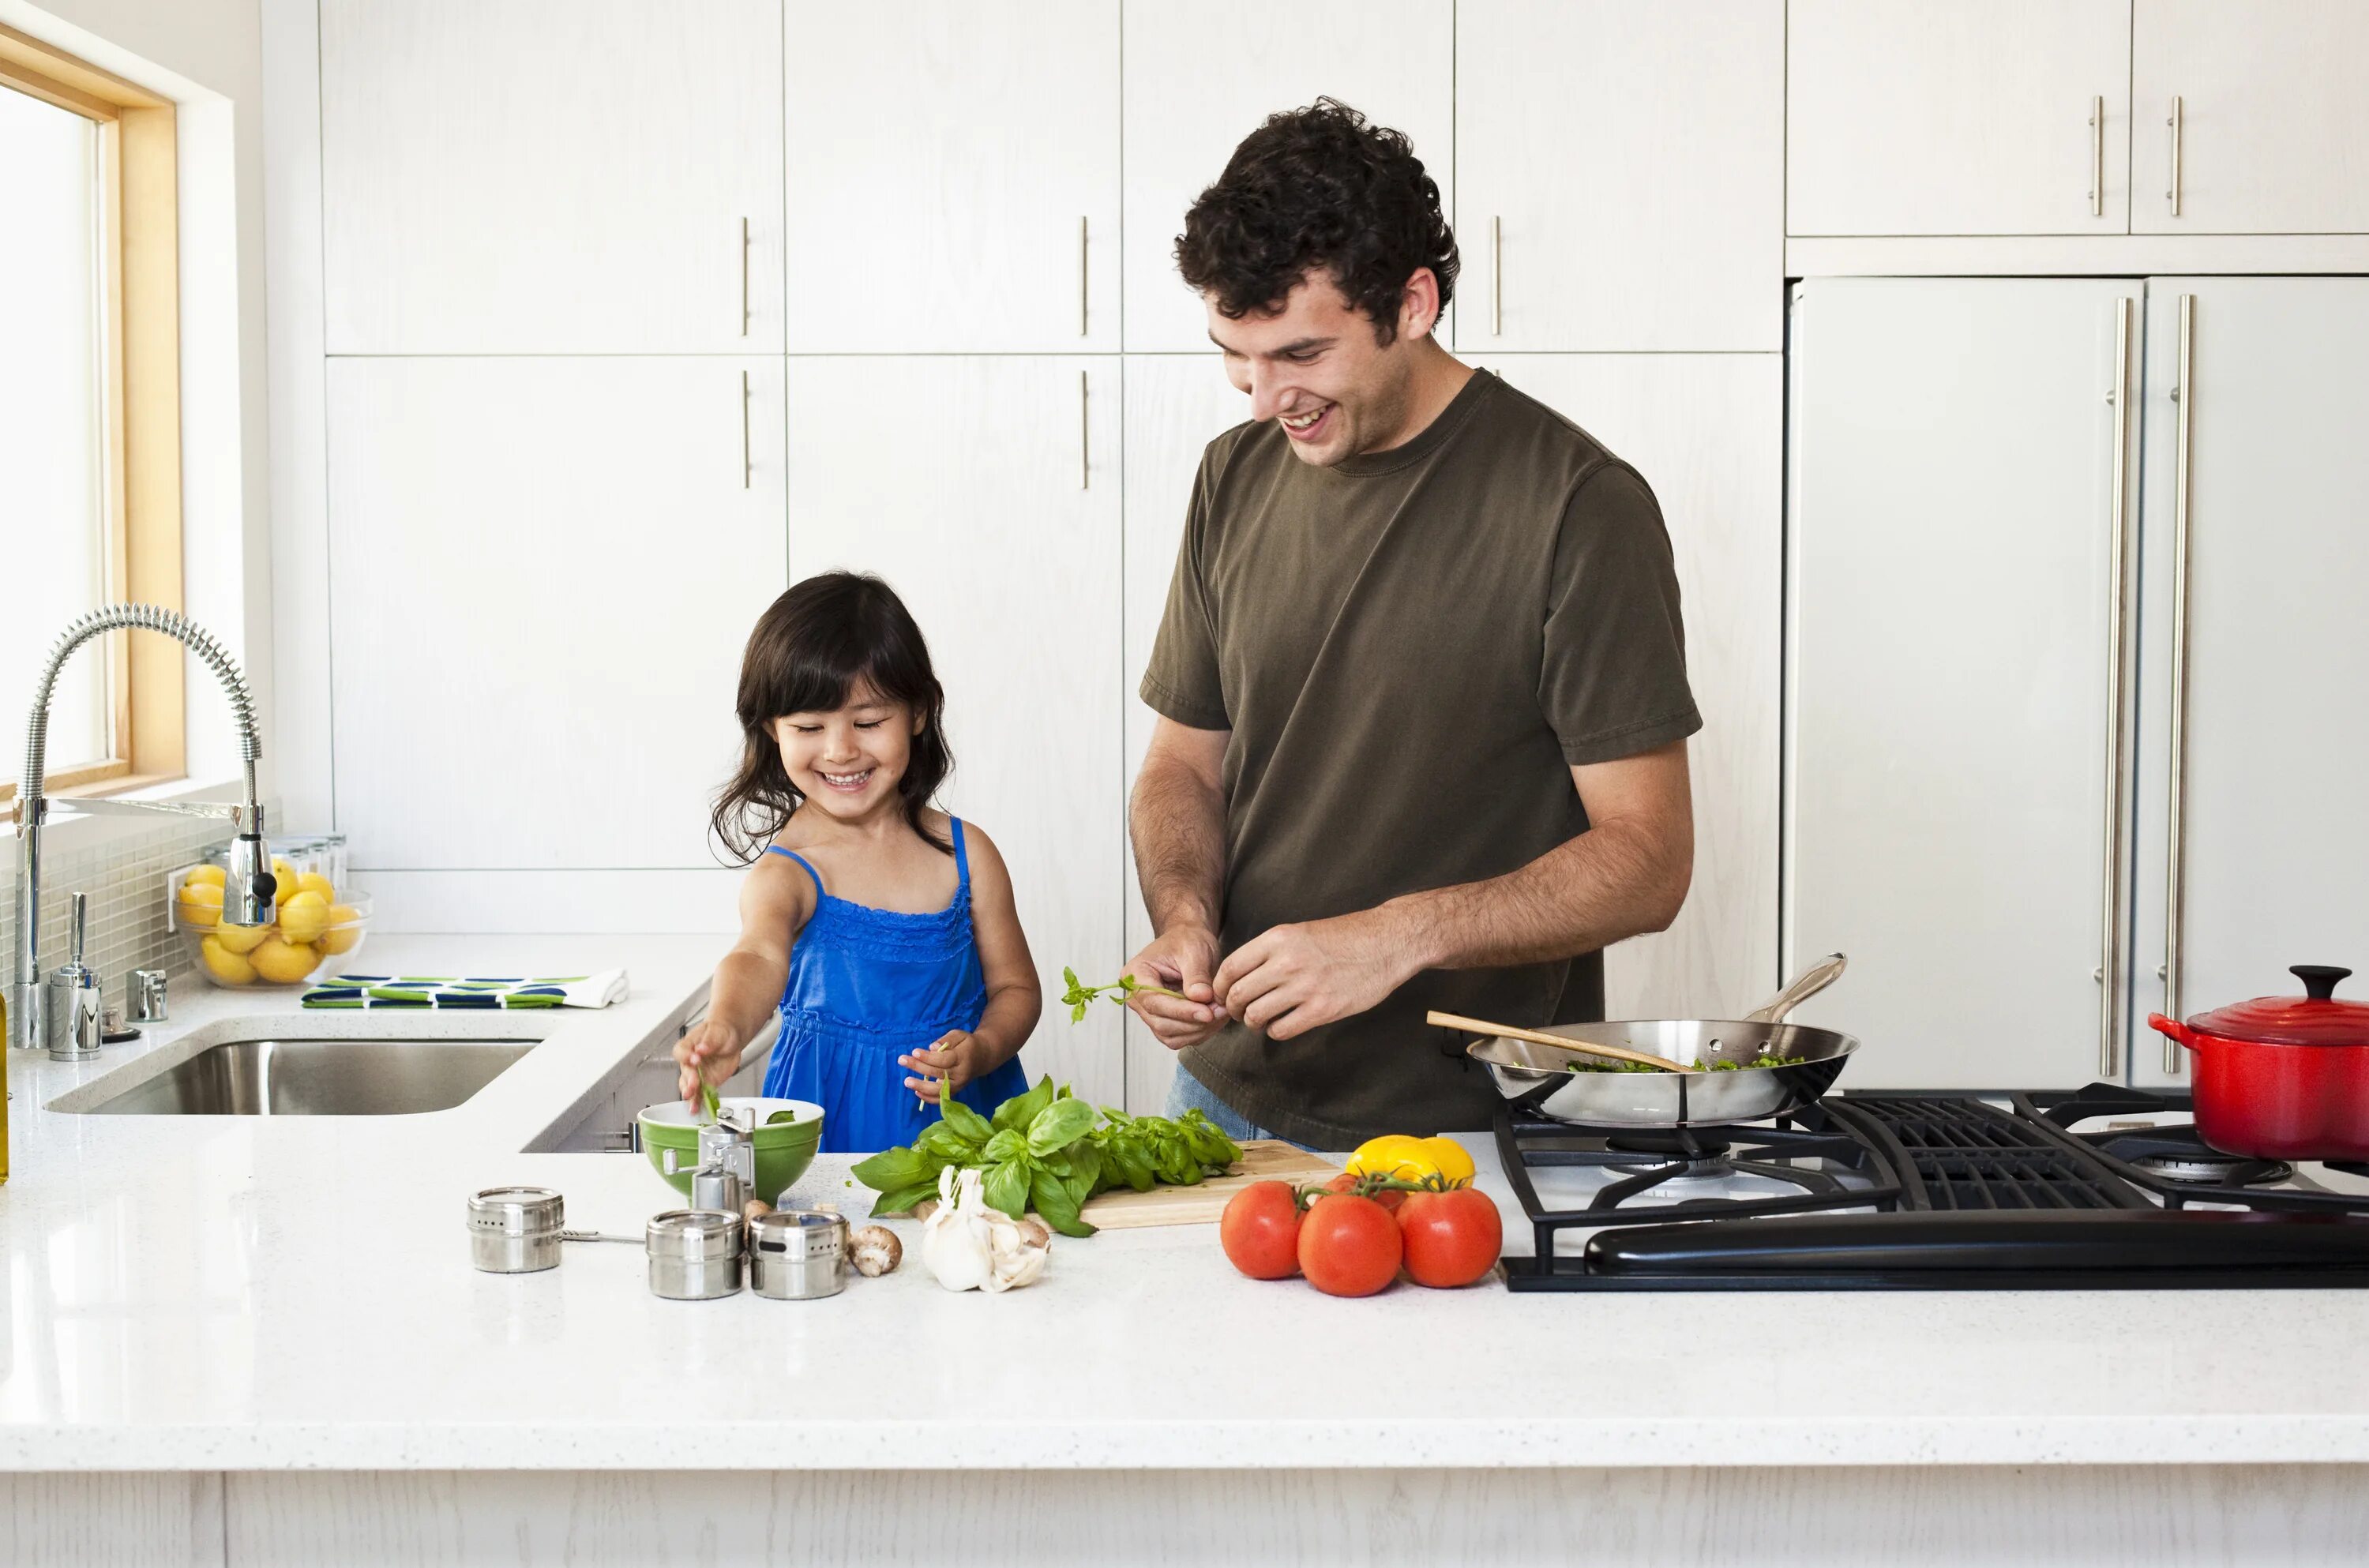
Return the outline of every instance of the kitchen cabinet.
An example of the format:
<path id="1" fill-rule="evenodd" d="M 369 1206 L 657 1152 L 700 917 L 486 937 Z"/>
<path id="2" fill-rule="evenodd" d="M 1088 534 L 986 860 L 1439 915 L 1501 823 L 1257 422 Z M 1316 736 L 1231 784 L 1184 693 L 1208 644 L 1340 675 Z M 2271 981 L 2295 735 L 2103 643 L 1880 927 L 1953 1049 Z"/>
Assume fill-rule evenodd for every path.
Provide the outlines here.
<path id="1" fill-rule="evenodd" d="M 2117 657 L 2127 678 L 2127 613 L 2114 602 L 2116 554 L 2130 558 L 2139 285 L 2120 280 L 1815 280 L 1794 291 L 1791 361 L 1784 916 L 1788 967 L 1837 949 L 1851 960 L 1845 978 L 1795 1016 L 1860 1036 L 1854 1087 L 2040 1087 L 2075 1084 L 2099 1073 L 2108 1045 L 2119 1077 L 2122 1034 L 2106 1030 L 2104 988 L 2123 983 L 2119 962 L 2105 963 L 2129 812 L 2109 794 L 2110 751 L 2122 744 L 2109 678 Z"/>
<path id="2" fill-rule="evenodd" d="M 877 7 L 793 0 L 786 9 L 786 136 L 790 297 L 799 303 L 787 338 L 792 352 L 980 352 L 1115 350 L 1119 345 L 1119 11 L 1115 0 L 921 0 Z"/>
<path id="3" fill-rule="evenodd" d="M 2369 56 L 2369 10 L 2353 0 L 2135 0 L 2133 13 L 2134 164 L 2132 228 L 2142 234 L 2295 234 L 2369 232 L 2369 96 L 2363 96 L 2361 62 Z"/>
<path id="4" fill-rule="evenodd" d="M 1074 1026 L 1058 1005 L 1063 967 L 1104 980 L 1124 962 L 1120 694 L 1120 378 L 1116 357 L 985 356 L 814 357 L 789 360 L 789 558 L 794 578 L 840 567 L 879 573 L 901 594 L 923 631 L 946 694 L 946 728 L 956 768 L 941 796 L 947 809 L 983 825 L 1006 860 L 1046 997 L 1045 1015 L 1022 1060 L 1032 1075 L 1049 1073 L 1098 1103 L 1117 1104 L 1123 1089 L 1119 1019 L 1105 1006 Z"/>
<path id="5" fill-rule="evenodd" d="M 1789 0 L 1786 21 L 1786 231 L 1795 235 L 1928 235 L 2121 234 L 2131 217 L 2131 7 L 2123 0 Z"/>
<path id="6" fill-rule="evenodd" d="M 319 23 L 325 345 L 329 354 L 767 353 L 783 348 L 782 20 L 778 0 L 515 0 L 495 7 L 460 0 L 321 0 Z"/>
<path id="7" fill-rule="evenodd" d="M 758 614 L 784 587 L 782 361 L 699 357 L 331 359 L 327 371 L 329 579 L 335 806 L 360 868 L 395 870 L 711 867 L 704 803 L 737 759 L 740 739 L 733 708 L 742 644 Z"/>
<path id="8" fill-rule="evenodd" d="M 1669 534 L 1681 591 L 1688 675 L 1705 726 L 1688 743 L 1696 833 L 1693 884 L 1672 927 L 1616 944 L 1605 953 L 1608 1017 L 1739 1016 L 1777 990 L 1779 704 L 1780 700 L 1783 361 L 1776 355 L 1553 355 L 1481 357 L 1516 387 L 1551 406 L 1633 465 L 1654 488 Z"/>
<path id="9" fill-rule="evenodd" d="M 1316 0 L 1290 10 L 1288 30 L 1300 46 L 1245 48 L 1245 40 L 1266 40 L 1278 26 L 1276 10 L 1255 0 L 1211 0 L 1187 6 L 1164 0 L 1127 0 L 1124 11 L 1124 172 L 1128 229 L 1124 248 L 1127 349 L 1188 351 L 1207 349 L 1204 306 L 1176 274 L 1173 246 L 1191 202 L 1219 176 L 1237 144 L 1273 113 L 1332 96 L 1364 112 L 1370 122 L 1404 132 L 1453 212 L 1454 134 L 1454 7 L 1449 0 Z"/>
<path id="10" fill-rule="evenodd" d="M 2143 1082 L 2185 1082 L 2187 1067 L 2142 1025 L 2149 1009 L 2184 1015 L 2259 994 L 2301 994 L 2288 965 L 2331 963 L 2369 972 L 2369 908 L 2360 895 L 2369 842 L 2359 783 L 2369 771 L 2369 734 L 2358 718 L 2358 694 L 2369 688 L 2369 641 L 2362 635 L 2363 585 L 2369 584 L 2369 477 L 2356 459 L 2359 398 L 2349 391 L 2369 350 L 2369 280 L 2207 277 L 2148 280 L 2141 728 L 2136 812 L 2134 1068 Z M 2354 979 L 2337 994 L 2360 996 L 2369 980 Z M 2175 908 L 2180 920 L 2176 954 L 2168 935 Z"/>
<path id="11" fill-rule="evenodd" d="M 1780 0 L 1703 0 L 1680 7 L 1636 0 L 1461 0 L 1457 8 L 1456 227 L 1463 263 L 1452 338 L 1459 352 L 1524 350 L 1752 350 L 1781 348 L 1784 8 Z"/>

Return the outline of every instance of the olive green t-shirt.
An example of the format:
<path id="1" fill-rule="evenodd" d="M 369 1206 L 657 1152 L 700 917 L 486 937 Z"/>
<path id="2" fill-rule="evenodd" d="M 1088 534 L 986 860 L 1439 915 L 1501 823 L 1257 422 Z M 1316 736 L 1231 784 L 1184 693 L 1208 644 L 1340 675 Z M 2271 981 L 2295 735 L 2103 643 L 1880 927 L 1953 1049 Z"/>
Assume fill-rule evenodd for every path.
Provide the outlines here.
<path id="1" fill-rule="evenodd" d="M 1414 891 L 1513 872 L 1587 829 L 1569 768 L 1633 755 L 1691 734 L 1700 724 L 1686 676 L 1678 590 L 1661 513 L 1646 482 L 1583 430 L 1491 373 L 1479 372 L 1411 442 L 1320 469 L 1300 463 L 1274 422 L 1241 425 L 1209 443 L 1200 467 L 1168 600 L 1140 693 L 1152 709 L 1189 727 L 1231 731 L 1223 763 L 1226 858 L 1220 944 L 1229 953 L 1272 926 L 1355 912 Z M 1422 1022 L 1431 1008 L 1528 1024 L 1602 1017 L 1602 957 L 1595 952 L 1560 962 L 1421 974 L 1369 1012 L 1277 1041 L 1230 1022 L 1183 1061 L 1220 1099 L 1253 1122 L 1301 1142 L 1343 1149 L 1382 1132 L 1484 1128 L 1499 1098 L 1481 1069 L 1460 1057 L 1460 1038 Z"/>

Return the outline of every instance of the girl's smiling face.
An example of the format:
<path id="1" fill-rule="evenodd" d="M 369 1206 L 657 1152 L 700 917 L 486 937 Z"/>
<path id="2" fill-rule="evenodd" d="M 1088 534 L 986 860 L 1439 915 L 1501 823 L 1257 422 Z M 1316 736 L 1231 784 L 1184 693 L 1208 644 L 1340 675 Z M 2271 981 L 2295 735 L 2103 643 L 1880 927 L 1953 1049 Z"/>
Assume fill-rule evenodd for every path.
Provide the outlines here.
<path id="1" fill-rule="evenodd" d="M 775 719 L 773 727 L 785 773 L 806 798 L 837 819 L 854 821 L 896 803 L 898 787 L 910 761 L 912 742 L 925 721 L 907 704 L 889 700 L 864 687 L 849 692 L 846 703 L 833 710 L 794 713 Z"/>

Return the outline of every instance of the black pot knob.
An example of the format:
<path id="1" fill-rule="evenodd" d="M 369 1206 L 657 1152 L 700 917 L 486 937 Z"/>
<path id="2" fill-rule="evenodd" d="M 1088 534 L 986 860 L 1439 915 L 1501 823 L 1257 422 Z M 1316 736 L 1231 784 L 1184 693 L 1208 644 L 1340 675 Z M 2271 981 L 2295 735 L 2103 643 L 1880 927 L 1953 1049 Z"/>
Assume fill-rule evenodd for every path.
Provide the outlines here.
<path id="1" fill-rule="evenodd" d="M 2289 972 L 2303 981 L 2309 1000 L 2327 1001 L 2331 999 L 2335 986 L 2352 973 L 2351 969 L 2340 967 L 2306 965 L 2291 967 Z"/>

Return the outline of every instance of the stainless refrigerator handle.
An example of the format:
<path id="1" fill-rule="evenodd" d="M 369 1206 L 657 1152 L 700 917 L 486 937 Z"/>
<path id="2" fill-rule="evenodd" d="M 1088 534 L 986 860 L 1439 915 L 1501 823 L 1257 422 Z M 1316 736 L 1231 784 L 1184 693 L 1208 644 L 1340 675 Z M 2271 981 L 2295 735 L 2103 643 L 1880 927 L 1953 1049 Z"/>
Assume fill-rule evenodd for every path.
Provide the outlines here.
<path id="1" fill-rule="evenodd" d="M 1492 336 L 1502 336 L 1502 304 L 1503 284 L 1502 256 L 1502 218 L 1492 215 Z"/>
<path id="2" fill-rule="evenodd" d="M 750 411 L 751 391 L 750 372 L 744 369 L 741 372 L 740 422 L 743 452 L 743 490 L 751 488 L 753 469 L 750 431 Z"/>
<path id="3" fill-rule="evenodd" d="M 2125 761 L 2124 731 L 2126 723 L 2123 654 L 2127 618 L 2127 499 L 2130 382 L 2129 361 L 2133 301 L 2125 297 L 2116 300 L 2114 386 L 2108 398 L 2114 417 L 2110 507 L 2110 603 L 2107 683 L 2108 726 L 2101 879 L 2102 914 L 2100 1075 L 2110 1080 L 2121 1072 L 2118 996 L 2122 965 L 2122 903 L 2118 876 L 2124 817 Z"/>
<path id="4" fill-rule="evenodd" d="M 2177 218 L 2182 215 L 2182 155 L 2184 109 L 2182 97 L 2175 94 L 2171 101 L 2171 111 L 2167 122 L 2170 130 L 2169 181 L 2167 196 L 2170 216 Z"/>
<path id="5" fill-rule="evenodd" d="M 1079 225 L 1079 333 L 1082 338 L 1089 335 L 1089 233 L 1088 217 L 1082 215 Z"/>
<path id="6" fill-rule="evenodd" d="M 2192 409 L 2192 338 L 2195 295 L 2182 294 L 2178 297 L 2178 365 L 2172 396 L 2176 402 L 2173 570 L 2172 647 L 2169 694 L 2168 832 L 2163 1013 L 2175 1020 L 2180 1016 L 2181 954 L 2184 898 L 2185 688 L 2189 658 L 2188 608 Z M 2169 1075 L 2184 1071 L 2186 1052 L 2169 1036 L 2164 1040 L 2163 1067 Z"/>
<path id="7" fill-rule="evenodd" d="M 2104 101 L 2102 96 L 2093 97 L 2092 112 L 2089 122 L 2091 130 L 2091 188 L 2089 193 L 2091 216 L 2102 218 L 2104 212 L 2105 148 L 2105 126 Z"/>
<path id="8" fill-rule="evenodd" d="M 750 220 L 745 216 L 740 219 L 740 244 L 739 247 L 741 337 L 749 337 L 750 322 Z"/>
<path id="9" fill-rule="evenodd" d="M 1082 490 L 1090 487 L 1090 429 L 1088 402 L 1088 372 L 1082 368 L 1079 373 L 1081 429 L 1081 459 L 1080 475 Z"/>

